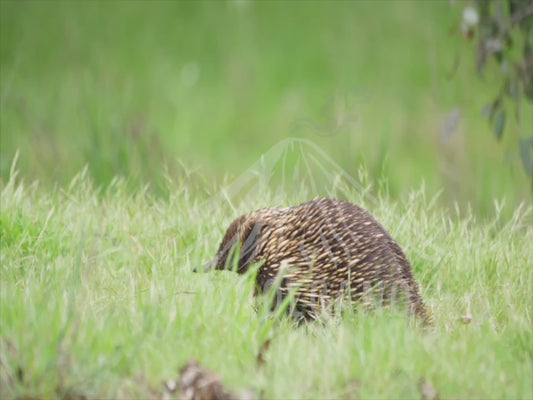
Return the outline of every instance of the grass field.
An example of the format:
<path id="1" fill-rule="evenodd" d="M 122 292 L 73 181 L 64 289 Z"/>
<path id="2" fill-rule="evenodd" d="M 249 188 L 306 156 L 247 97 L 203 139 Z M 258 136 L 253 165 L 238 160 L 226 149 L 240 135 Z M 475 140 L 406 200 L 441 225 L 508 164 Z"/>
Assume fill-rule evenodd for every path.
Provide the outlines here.
<path id="1" fill-rule="evenodd" d="M 353 176 L 362 165 L 375 180 L 386 179 L 391 197 L 406 200 L 411 189 L 424 183 L 431 194 L 443 190 L 438 202 L 453 209 L 456 201 L 463 210 L 469 202 L 477 215 L 491 217 L 493 198 L 506 199 L 511 210 L 522 201 L 531 201 L 531 178 L 524 173 L 518 153 L 518 137 L 530 137 L 533 124 L 533 104 L 523 102 L 521 126 L 509 116 L 503 144 L 497 142 L 481 111 L 497 92 L 500 73 L 496 63 L 490 63 L 482 80 L 475 72 L 475 43 L 466 41 L 458 31 L 462 5 L 450 6 L 449 2 L 371 1 L 343 2 L 293 2 L 281 8 L 276 2 L 107 2 L 1 1 L 0 6 L 0 76 L 2 81 L 0 116 L 0 176 L 6 181 L 15 151 L 20 150 L 18 167 L 24 176 L 47 184 L 66 183 L 87 164 L 95 182 L 106 186 L 116 175 L 127 178 L 134 189 L 150 181 L 153 191 L 164 186 L 164 165 L 171 176 L 179 176 L 181 165 L 214 182 L 240 174 L 279 141 L 292 136 L 315 142 Z M 448 140 L 441 140 L 446 118 L 456 108 L 461 114 L 460 124 Z"/>
<path id="2" fill-rule="evenodd" d="M 251 390 L 260 398 L 420 398 L 420 381 L 430 384 L 441 398 L 532 398 L 533 363 L 532 300 L 532 207 L 518 208 L 506 223 L 497 217 L 486 223 L 476 222 L 474 216 L 450 216 L 436 208 L 434 199 L 427 199 L 423 190 L 411 193 L 409 204 L 391 201 L 387 196 L 372 197 L 363 189 L 329 193 L 368 207 L 400 243 L 412 262 L 426 302 L 432 307 L 436 326 L 425 331 L 396 312 L 350 313 L 299 326 L 284 316 L 271 316 L 254 296 L 250 279 L 227 272 L 195 273 L 191 270 L 213 256 L 227 224 L 239 214 L 264 204 L 294 204 L 307 198 L 305 193 L 281 196 L 267 185 L 259 187 L 236 205 L 222 193 L 202 198 L 190 193 L 187 180 L 168 184 L 169 200 L 158 199 L 141 190 L 131 195 L 123 182 L 115 181 L 107 190 L 97 192 L 86 174 L 80 174 L 67 188 L 51 191 L 11 178 L 1 191 L 1 304 L 0 327 L 2 372 L 1 383 L 2 398 L 27 397 L 156 398 L 164 380 L 176 378 L 178 369 L 191 357 L 216 372 L 234 392 Z"/>
<path id="3" fill-rule="evenodd" d="M 480 110 L 495 95 L 498 66 L 489 64 L 484 79 L 475 76 L 475 43 L 466 42 L 458 33 L 461 3 L 404 1 L 288 2 L 284 8 L 276 2 L 72 2 L 3 0 L 0 5 L 0 398 L 163 398 L 163 381 L 176 379 L 179 369 L 192 357 L 211 370 L 236 394 L 251 390 L 256 398 L 382 398 L 533 399 L 533 214 L 531 180 L 519 163 L 517 139 L 532 134 L 533 105 L 524 102 L 521 124 L 510 118 L 503 142 L 498 144 Z M 192 269 L 212 258 L 227 226 L 237 215 L 262 207 L 294 205 L 318 196 L 340 197 L 366 207 L 396 238 L 411 261 L 425 301 L 432 309 L 436 326 L 424 330 L 398 311 L 346 312 L 301 326 L 285 316 L 271 313 L 262 298 L 255 298 L 252 279 L 227 272 L 193 273 Z M 457 128 L 444 139 L 443 128 L 454 109 L 461 117 Z"/>

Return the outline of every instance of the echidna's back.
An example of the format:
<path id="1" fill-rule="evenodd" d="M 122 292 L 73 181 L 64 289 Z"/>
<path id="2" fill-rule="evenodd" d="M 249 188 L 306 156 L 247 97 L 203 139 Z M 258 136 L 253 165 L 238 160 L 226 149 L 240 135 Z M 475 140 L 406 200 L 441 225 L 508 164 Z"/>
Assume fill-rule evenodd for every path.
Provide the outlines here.
<path id="1" fill-rule="evenodd" d="M 297 297 L 301 310 L 315 310 L 323 300 L 332 300 L 349 292 L 352 300 L 358 300 L 367 294 L 371 294 L 374 301 L 378 295 L 386 302 L 401 298 L 420 316 L 425 318 L 425 309 L 415 280 L 409 262 L 399 246 L 390 235 L 369 213 L 355 205 L 345 201 L 330 199 L 320 199 L 289 208 L 260 210 L 256 212 L 267 222 L 268 228 L 263 231 L 263 243 L 257 258 L 265 261 L 258 278 L 259 284 L 275 277 L 284 264 L 288 268 L 284 276 L 284 288 L 287 292 L 292 288 L 297 288 Z"/>

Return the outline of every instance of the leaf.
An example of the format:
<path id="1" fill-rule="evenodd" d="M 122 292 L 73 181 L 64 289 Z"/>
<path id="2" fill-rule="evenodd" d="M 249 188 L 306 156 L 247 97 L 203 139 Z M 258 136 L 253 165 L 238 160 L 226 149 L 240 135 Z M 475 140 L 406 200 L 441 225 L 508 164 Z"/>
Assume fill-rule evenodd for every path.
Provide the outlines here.
<path id="1" fill-rule="evenodd" d="M 533 175 L 532 153 L 533 149 L 533 138 L 526 139 L 521 139 L 519 145 L 520 150 L 520 154 L 524 168 L 526 172 L 529 176 Z"/>
<path id="2" fill-rule="evenodd" d="M 505 126 L 506 118 L 506 114 L 504 109 L 499 109 L 496 113 L 494 117 L 493 127 L 497 140 L 501 140 Z"/>
<path id="3" fill-rule="evenodd" d="M 485 105 L 483 108 L 481 113 L 482 117 L 489 119 L 490 119 L 493 114 L 493 104 L 492 102 L 490 103 Z"/>
<path id="4" fill-rule="evenodd" d="M 441 135 L 441 143 L 446 143 L 449 139 L 457 130 L 459 126 L 461 119 L 461 110 L 458 108 L 454 108 L 448 115 L 445 120 Z"/>
<path id="5" fill-rule="evenodd" d="M 479 44 L 478 44 L 476 56 L 476 65 L 477 71 L 479 76 L 483 76 L 483 70 L 485 65 L 488 58 L 488 53 L 486 49 L 485 43 L 482 39 Z"/>
<path id="6" fill-rule="evenodd" d="M 518 101 L 520 96 L 520 89 L 518 79 L 513 79 L 515 80 L 509 80 L 508 91 L 508 95 L 516 101 Z"/>

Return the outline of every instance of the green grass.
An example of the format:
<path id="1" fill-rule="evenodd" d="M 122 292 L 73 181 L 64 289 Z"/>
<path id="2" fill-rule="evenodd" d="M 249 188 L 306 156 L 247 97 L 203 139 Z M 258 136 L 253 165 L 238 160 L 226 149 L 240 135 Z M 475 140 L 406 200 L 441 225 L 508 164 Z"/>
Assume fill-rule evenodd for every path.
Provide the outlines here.
<path id="1" fill-rule="evenodd" d="M 527 399 L 533 397 L 532 271 L 532 209 L 527 205 L 512 211 L 508 221 L 501 217 L 500 203 L 495 203 L 495 219 L 478 223 L 472 214 L 461 216 L 441 210 L 436 199 L 426 197 L 424 188 L 410 193 L 408 202 L 391 201 L 384 186 L 370 194 L 370 184 L 361 172 L 360 186 L 341 184 L 326 190 L 333 196 L 344 197 L 369 209 L 400 243 L 412 262 L 426 302 L 433 308 L 435 327 L 424 331 L 398 312 L 352 313 L 326 319 L 322 322 L 298 326 L 285 316 L 271 317 L 254 297 L 250 279 L 227 272 L 193 273 L 192 269 L 213 256 L 227 224 L 237 215 L 262 206 L 291 205 L 310 198 L 310 190 L 276 191 L 276 185 L 267 183 L 238 198 L 230 191 L 192 191 L 188 177 L 166 183 L 168 198 L 155 197 L 146 190 L 131 192 L 120 178 L 107 187 L 96 189 L 86 169 L 67 186 L 52 190 L 18 179 L 15 172 L 1 188 L 0 319 L 0 392 L 2 398 L 33 397 L 151 398 L 166 379 L 176 379 L 178 369 L 191 357 L 218 374 L 229 388 L 237 392 L 251 389 L 263 398 L 420 398 L 420 379 L 430 382 L 441 398 Z M 271 340 L 261 365 L 256 360 L 266 340 Z M 473 321 L 465 325 L 460 317 L 471 313 Z"/>
<path id="2" fill-rule="evenodd" d="M 282 8 L 278 2 L 77 2 L 0 0 L 0 397 L 153 398 L 165 379 L 175 379 L 179 369 L 190 357 L 216 372 L 233 391 L 252 389 L 261 398 L 420 398 L 420 380 L 431 383 L 441 398 L 532 398 L 533 210 L 531 204 L 531 182 L 519 162 L 517 139 L 531 136 L 533 104 L 523 102 L 521 124 L 510 118 L 503 142 L 498 144 L 480 110 L 494 97 L 500 73 L 495 63 L 488 64 L 484 80 L 475 74 L 475 45 L 457 34 L 462 3 L 397 1 L 287 2 Z M 261 207 L 298 204 L 318 195 L 344 198 L 368 208 L 405 249 L 437 325 L 425 332 L 397 312 L 352 313 L 299 327 L 284 316 L 270 316 L 260 299 L 254 299 L 251 279 L 225 272 L 194 275 L 192 269 L 212 257 L 228 224 L 235 216 Z M 440 141 L 446 116 L 457 107 L 461 112 L 461 123 L 447 142 Z M 464 315 L 473 315 L 469 325 L 460 321 Z M 259 365 L 256 358 L 263 350 L 265 362 Z"/>
<path id="3" fill-rule="evenodd" d="M 506 198 L 510 211 L 524 200 L 531 201 L 531 181 L 522 168 L 518 151 L 518 136 L 530 137 L 533 124 L 533 104 L 523 102 L 521 126 L 509 117 L 503 144 L 497 143 L 487 121 L 481 117 L 482 107 L 494 98 L 500 73 L 495 62 L 488 65 L 484 80 L 475 73 L 475 43 L 466 41 L 458 32 L 462 3 L 398 1 L 292 2 L 282 6 L 277 2 L 230 1 L 226 2 L 102 2 L 0 1 L 0 177 L 6 182 L 15 151 L 20 150 L 19 169 L 27 179 L 39 179 L 43 185 L 65 184 L 86 164 L 97 185 L 107 185 L 116 176 L 127 177 L 132 191 L 150 181 L 152 191 L 165 190 L 163 164 L 174 179 L 182 173 L 181 163 L 218 183 L 227 175 L 238 175 L 279 141 L 291 136 L 313 141 L 352 175 L 363 165 L 374 180 L 386 179 L 392 199 L 406 200 L 411 189 L 425 184 L 430 194 L 442 190 L 439 203 L 453 209 L 456 201 L 465 210 L 470 203 L 476 215 L 493 218 L 493 198 Z M 445 144 L 440 139 L 446 116 L 457 107 L 463 116 L 457 130 Z"/>

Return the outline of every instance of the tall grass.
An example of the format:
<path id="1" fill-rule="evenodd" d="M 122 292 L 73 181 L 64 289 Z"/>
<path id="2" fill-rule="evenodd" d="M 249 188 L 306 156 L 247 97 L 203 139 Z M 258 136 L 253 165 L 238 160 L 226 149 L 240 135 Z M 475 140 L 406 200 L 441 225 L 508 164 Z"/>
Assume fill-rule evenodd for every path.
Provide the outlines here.
<path id="1" fill-rule="evenodd" d="M 500 74 L 497 63 L 488 65 L 484 80 L 475 75 L 475 43 L 463 39 L 458 30 L 463 4 L 443 2 L 291 2 L 282 7 L 275 2 L 228 1 L 224 2 L 40 2 L 0 1 L 0 177 L 6 182 L 14 153 L 20 149 L 19 168 L 26 178 L 39 179 L 43 185 L 67 184 L 73 175 L 87 164 L 97 185 L 108 185 L 115 176 L 127 177 L 133 191 L 150 181 L 152 191 L 165 190 L 163 164 L 175 180 L 183 171 L 176 159 L 218 183 L 228 174 L 236 176 L 280 140 L 294 136 L 315 142 L 353 175 L 363 165 L 374 181 L 385 177 L 391 198 L 407 200 L 410 189 L 425 184 L 429 194 L 444 190 L 438 201 L 453 209 L 456 200 L 464 210 L 471 204 L 476 215 L 493 218 L 493 197 L 506 199 L 511 208 L 531 198 L 530 181 L 520 163 L 516 132 L 528 136 L 533 122 L 533 104 L 523 102 L 521 127 L 510 116 L 503 144 L 497 143 L 480 111 L 493 95 Z M 448 114 L 457 108 L 462 116 L 456 131 L 446 141 L 441 134 Z"/>
<path id="2" fill-rule="evenodd" d="M 532 207 L 523 206 L 513 210 L 511 219 L 500 219 L 500 203 L 495 203 L 495 219 L 479 223 L 472 214 L 459 216 L 442 211 L 435 199 L 427 198 L 424 189 L 411 192 L 407 202 L 394 202 L 384 192 L 371 199 L 366 189 L 369 181 L 342 193 L 347 199 L 367 207 L 401 244 L 412 263 L 425 300 L 432 307 L 436 326 L 424 331 L 396 312 L 347 313 L 315 323 L 297 325 L 285 316 L 271 317 L 254 297 L 251 279 L 228 272 L 192 273 L 193 268 L 212 257 L 228 223 L 238 215 L 264 205 L 291 205 L 307 199 L 308 193 L 278 193 L 267 185 L 239 201 L 223 195 L 210 202 L 210 195 L 191 191 L 188 179 L 166 181 L 167 198 L 154 197 L 148 190 L 130 191 L 124 181 L 116 178 L 109 186 L 97 189 L 85 169 L 69 185 L 51 190 L 18 178 L 15 171 L 1 188 L 0 319 L 0 389 L 2 398 L 24 397 L 153 398 L 162 390 L 162 380 L 176 378 L 178 368 L 192 357 L 214 371 L 236 392 L 248 389 L 265 398 L 419 398 L 422 380 L 433 386 L 441 398 L 532 398 L 533 352 L 532 316 L 533 240 Z"/>

